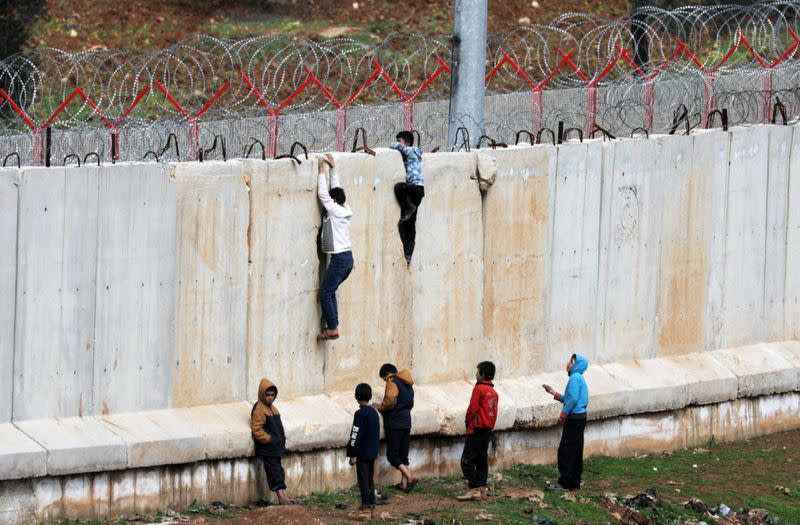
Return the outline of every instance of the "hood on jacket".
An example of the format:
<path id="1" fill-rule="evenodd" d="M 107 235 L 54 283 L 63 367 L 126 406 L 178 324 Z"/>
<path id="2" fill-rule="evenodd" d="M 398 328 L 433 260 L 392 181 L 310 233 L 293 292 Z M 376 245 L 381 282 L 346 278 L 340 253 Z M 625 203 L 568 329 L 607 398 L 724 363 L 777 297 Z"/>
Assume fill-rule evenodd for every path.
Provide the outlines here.
<path id="1" fill-rule="evenodd" d="M 276 393 L 275 397 L 277 398 L 278 390 L 274 383 L 269 380 L 265 378 L 262 378 L 259 385 L 258 394 L 258 400 L 266 405 L 265 395 L 266 397 L 266 390 L 273 388 Z"/>
<path id="2" fill-rule="evenodd" d="M 583 374 L 588 368 L 589 363 L 587 359 L 583 356 L 579 354 L 575 354 L 576 361 L 569 375 L 576 373 Z"/>
<path id="3" fill-rule="evenodd" d="M 387 381 L 395 377 L 399 379 L 404 383 L 410 386 L 414 384 L 412 377 L 409 371 L 404 369 L 395 374 L 387 374 Z"/>

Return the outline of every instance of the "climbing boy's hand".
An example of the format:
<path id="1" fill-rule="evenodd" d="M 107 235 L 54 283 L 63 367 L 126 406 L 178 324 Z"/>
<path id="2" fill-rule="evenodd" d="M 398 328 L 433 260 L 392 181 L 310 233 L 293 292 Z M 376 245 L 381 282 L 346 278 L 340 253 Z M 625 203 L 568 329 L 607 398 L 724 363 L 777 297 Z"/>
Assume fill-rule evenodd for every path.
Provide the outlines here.
<path id="1" fill-rule="evenodd" d="M 354 457 L 350 457 L 349 460 L 349 465 L 353 466 L 354 465 L 356 464 L 356 458 Z"/>
<path id="2" fill-rule="evenodd" d="M 325 160 L 331 168 L 335 168 L 335 162 L 332 154 L 330 153 L 326 153 L 325 158 Z"/>
<path id="3" fill-rule="evenodd" d="M 542 385 L 542 386 L 547 393 L 551 395 L 555 394 L 554 393 L 554 390 L 549 385 L 545 384 Z"/>

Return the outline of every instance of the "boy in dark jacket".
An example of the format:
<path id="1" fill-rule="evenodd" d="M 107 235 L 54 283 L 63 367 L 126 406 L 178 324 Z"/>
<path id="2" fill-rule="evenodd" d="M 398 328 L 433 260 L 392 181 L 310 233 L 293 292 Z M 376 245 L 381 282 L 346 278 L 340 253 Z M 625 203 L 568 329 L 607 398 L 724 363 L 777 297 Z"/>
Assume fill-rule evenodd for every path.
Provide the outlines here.
<path id="1" fill-rule="evenodd" d="M 495 365 L 488 360 L 477 364 L 476 382 L 466 414 L 465 422 L 467 433 L 461 460 L 462 472 L 468 483 L 469 491 L 456 498 L 461 501 L 466 501 L 484 498 L 488 490 L 488 449 L 498 412 L 498 395 L 493 386 L 492 381 L 495 375 Z"/>
<path id="2" fill-rule="evenodd" d="M 274 405 L 274 401 L 277 396 L 277 387 L 267 379 L 261 379 L 258 392 L 258 400 L 253 406 L 251 413 L 251 430 L 255 443 L 256 455 L 261 457 L 264 465 L 268 486 L 270 490 L 276 493 L 280 504 L 285 505 L 294 503 L 286 495 L 285 473 L 281 463 L 285 450 L 285 435 L 279 412 Z"/>
<path id="3" fill-rule="evenodd" d="M 558 482 L 545 487 L 550 490 L 563 491 L 580 489 L 583 463 L 584 432 L 586 424 L 589 393 L 583 374 L 588 369 L 588 359 L 578 354 L 573 354 L 567 364 L 566 369 L 569 377 L 565 393 L 561 394 L 555 391 L 548 385 L 543 385 L 543 389 L 564 405 L 559 418 L 559 423 L 563 425 L 562 435 L 558 450 L 558 467 L 560 475 Z"/>
<path id="4" fill-rule="evenodd" d="M 414 393 L 412 376 L 408 370 L 398 371 L 395 365 L 386 362 L 379 371 L 379 376 L 386 382 L 384 398 L 381 404 L 372 404 L 383 415 L 384 431 L 386 442 L 386 453 L 388 462 L 402 474 L 401 482 L 395 485 L 396 489 L 411 493 L 418 481 L 409 468 L 409 455 L 411 424 L 411 410 L 414 405 Z"/>
<path id="5" fill-rule="evenodd" d="M 360 383 L 355 390 L 355 396 L 360 408 L 354 413 L 353 424 L 347 449 L 350 465 L 355 465 L 362 503 L 358 514 L 354 517 L 358 519 L 371 519 L 376 500 L 374 482 L 374 468 L 379 449 L 380 427 L 380 419 L 376 410 L 368 404 L 372 397 L 371 386 L 365 383 Z"/>

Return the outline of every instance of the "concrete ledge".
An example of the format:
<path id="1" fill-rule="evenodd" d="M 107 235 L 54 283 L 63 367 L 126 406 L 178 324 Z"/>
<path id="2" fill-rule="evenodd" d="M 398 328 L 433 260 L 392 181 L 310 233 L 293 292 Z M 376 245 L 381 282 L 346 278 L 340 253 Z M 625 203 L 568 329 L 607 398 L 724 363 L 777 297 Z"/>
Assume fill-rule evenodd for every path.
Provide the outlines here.
<path id="1" fill-rule="evenodd" d="M 46 449 L 47 453 L 47 475 L 71 474 L 77 472 L 94 472 L 123 469 L 127 466 L 127 447 L 121 438 L 112 432 L 94 417 L 78 417 L 50 420 L 37 420 L 17 422 L 16 426 Z"/>
<path id="2" fill-rule="evenodd" d="M 128 467 L 133 468 L 192 462 L 206 459 L 206 441 L 197 426 L 178 410 L 153 411 L 104 416 L 101 420 L 108 429 L 122 438 L 127 447 Z"/>
<path id="3" fill-rule="evenodd" d="M 734 373 L 727 369 L 707 353 L 697 353 L 669 358 L 660 358 L 613 363 L 608 363 L 600 366 L 619 382 L 627 386 L 633 391 L 626 409 L 626 414 L 631 414 L 678 409 L 693 404 L 706 404 L 735 399 L 737 396 L 738 380 Z"/>
<path id="4" fill-rule="evenodd" d="M 281 418 L 287 438 L 287 449 L 299 451 L 305 451 L 322 448 L 340 447 L 345 445 L 349 436 L 353 417 L 328 395 L 316 395 L 306 396 L 288 400 L 277 400 L 276 404 L 281 414 Z M 247 438 L 252 440 L 251 435 Z"/>
<path id="5" fill-rule="evenodd" d="M 25 421 L 0 426 L 0 479 L 17 479 L 48 475 L 62 475 L 190 463 L 197 461 L 246 457 L 254 454 L 249 425 L 251 402 L 243 402 L 98 417 Z M 717 404 L 732 400 L 800 390 L 800 341 L 785 341 L 665 358 L 593 365 L 585 372 L 590 392 L 590 418 L 594 420 L 683 409 L 688 406 Z M 346 444 L 355 407 L 350 391 L 279 400 L 289 450 L 296 452 L 342 448 Z M 544 382 L 561 391 L 568 380 L 564 371 L 496 380 L 500 401 L 496 430 L 545 428 L 554 425 L 562 406 L 540 388 Z M 418 436 L 460 436 L 464 434 L 464 417 L 473 386 L 469 381 L 458 381 L 444 384 L 416 386 L 413 433 Z M 678 432 L 665 426 L 682 424 L 667 418 L 660 418 L 657 426 L 643 431 L 640 425 L 650 425 L 649 418 L 636 422 L 619 423 L 616 433 L 623 437 L 652 431 L 664 434 Z M 779 406 L 767 402 L 763 410 L 781 411 Z M 747 419 L 747 414 L 730 413 L 733 420 Z"/>
<path id="6" fill-rule="evenodd" d="M 26 478 L 44 476 L 47 471 L 47 451 L 32 439 L 10 423 L 0 424 L 0 480 Z"/>
<path id="7" fill-rule="evenodd" d="M 436 414 L 439 422 L 439 429 L 432 433 L 443 435 L 460 435 L 465 433 L 465 421 L 466 411 L 470 398 L 473 385 L 465 381 L 463 382 L 452 382 L 447 384 L 415 388 L 415 404 L 419 403 L 424 406 L 432 407 Z M 414 434 L 419 433 L 412 429 Z"/>
<path id="8" fill-rule="evenodd" d="M 784 357 L 786 352 L 767 344 L 756 345 L 710 352 L 711 356 L 733 372 L 738 377 L 738 397 L 751 397 L 795 390 L 800 384 L 800 369 Z"/>
<path id="9" fill-rule="evenodd" d="M 254 445 L 251 434 L 249 423 L 252 404 L 245 402 L 202 406 L 176 410 L 182 418 L 193 423 L 205 439 L 206 459 L 236 458 L 254 455 Z"/>

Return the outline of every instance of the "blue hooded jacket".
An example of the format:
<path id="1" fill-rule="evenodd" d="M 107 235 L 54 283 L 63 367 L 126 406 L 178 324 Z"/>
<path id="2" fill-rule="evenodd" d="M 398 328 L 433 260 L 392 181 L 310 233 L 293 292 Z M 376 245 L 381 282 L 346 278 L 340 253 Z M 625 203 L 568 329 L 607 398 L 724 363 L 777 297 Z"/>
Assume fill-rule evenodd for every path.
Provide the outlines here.
<path id="1" fill-rule="evenodd" d="M 583 374 L 587 369 L 589 364 L 587 359 L 579 354 L 575 354 L 576 361 L 569 375 L 569 379 L 564 394 L 557 398 L 564 405 L 562 411 L 562 418 L 570 414 L 586 414 L 589 401 L 589 392 Z"/>

